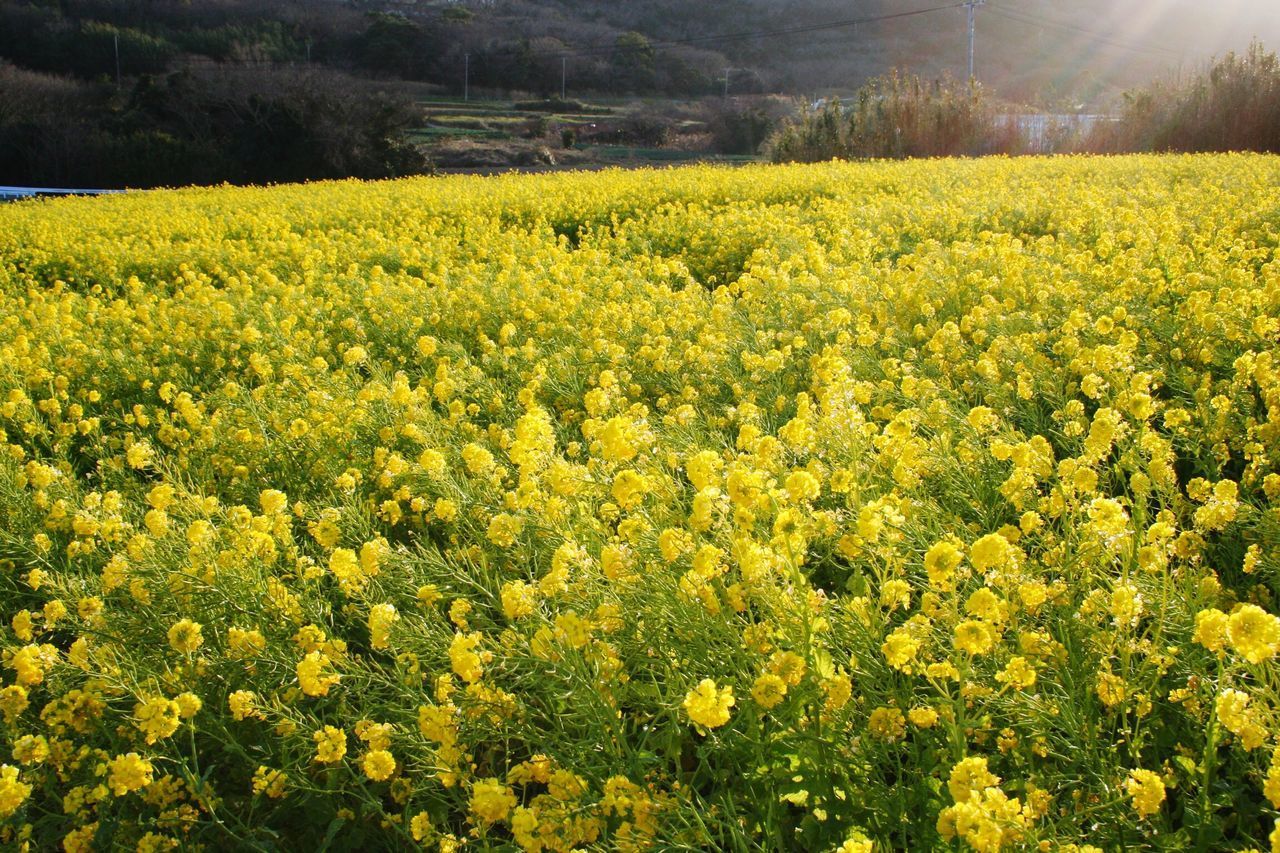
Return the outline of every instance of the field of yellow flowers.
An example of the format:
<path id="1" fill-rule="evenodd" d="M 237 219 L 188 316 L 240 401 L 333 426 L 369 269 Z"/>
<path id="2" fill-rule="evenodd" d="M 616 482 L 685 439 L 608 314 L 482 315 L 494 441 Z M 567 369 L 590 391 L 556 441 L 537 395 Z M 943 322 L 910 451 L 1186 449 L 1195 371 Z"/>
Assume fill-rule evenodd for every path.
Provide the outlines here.
<path id="1" fill-rule="evenodd" d="M 1280 195 L 1280 159 L 1254 155 L 907 162 L 204 189 L 13 205 L 0 209 L 0 836 L 5 849 L 482 850 L 1280 850 Z"/>

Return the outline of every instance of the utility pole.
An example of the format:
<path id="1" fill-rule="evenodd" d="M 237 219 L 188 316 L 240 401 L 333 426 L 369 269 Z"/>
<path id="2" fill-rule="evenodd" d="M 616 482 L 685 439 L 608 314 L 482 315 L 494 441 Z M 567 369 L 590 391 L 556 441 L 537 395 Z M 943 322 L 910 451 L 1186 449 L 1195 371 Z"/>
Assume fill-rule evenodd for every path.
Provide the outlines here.
<path id="1" fill-rule="evenodd" d="M 729 93 L 729 89 L 730 71 L 733 69 L 726 67 L 723 82 L 723 97 L 727 100 Z"/>
<path id="2" fill-rule="evenodd" d="M 566 99 L 566 81 L 567 57 L 562 57 L 562 65 L 561 86 L 560 99 L 563 103 Z"/>
<path id="3" fill-rule="evenodd" d="M 469 101 L 469 53 L 464 53 L 464 102 Z"/>
<path id="4" fill-rule="evenodd" d="M 114 43 L 115 67 L 117 88 L 119 88 L 121 84 L 121 70 L 119 48 L 119 36 L 117 31 L 114 35 Z"/>
<path id="5" fill-rule="evenodd" d="M 985 4 L 985 0 L 968 0 L 966 4 L 968 16 L 968 31 L 969 41 L 968 64 L 968 79 L 972 82 L 975 77 L 975 54 L 976 32 L 976 8 Z"/>

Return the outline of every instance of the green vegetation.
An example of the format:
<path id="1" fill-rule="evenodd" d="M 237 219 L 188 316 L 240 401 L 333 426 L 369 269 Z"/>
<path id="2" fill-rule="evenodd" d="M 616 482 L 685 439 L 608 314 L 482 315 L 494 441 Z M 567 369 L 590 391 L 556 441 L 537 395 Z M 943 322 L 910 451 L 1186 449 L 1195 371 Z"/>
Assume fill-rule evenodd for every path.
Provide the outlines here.
<path id="1" fill-rule="evenodd" d="M 1017 133 L 1001 120 L 994 106 L 979 86 L 946 79 L 930 83 L 915 76 L 894 74 L 874 80 L 860 91 L 851 107 L 835 99 L 783 126 L 769 144 L 773 160 L 811 162 L 834 158 L 893 158 L 1013 153 L 1018 142 Z"/>
<path id="2" fill-rule="evenodd" d="M 997 153 L 1012 154 L 1051 151 L 1060 153 L 1209 152 L 1241 151 L 1280 152 L 1280 58 L 1256 41 L 1244 54 L 1228 53 L 1199 73 L 1177 80 L 1161 81 L 1125 95 L 1118 119 L 1049 127 L 1040 139 L 1031 139 L 979 86 L 946 80 L 929 84 L 917 77 L 892 75 L 874 80 L 858 92 L 852 106 L 834 99 L 783 124 L 769 141 L 770 155 L 775 162 L 811 162 L 835 158 L 895 158 L 933 156 L 973 156 Z"/>
<path id="3" fill-rule="evenodd" d="M 1280 59 L 1256 41 L 1243 55 L 1231 53 L 1213 63 L 1207 70 L 1184 80 L 1160 83 L 1126 97 L 1120 122 L 1103 128 L 1091 142 L 1095 150 L 1115 152 L 1147 150 L 1164 151 L 1241 151 L 1280 152 Z"/>

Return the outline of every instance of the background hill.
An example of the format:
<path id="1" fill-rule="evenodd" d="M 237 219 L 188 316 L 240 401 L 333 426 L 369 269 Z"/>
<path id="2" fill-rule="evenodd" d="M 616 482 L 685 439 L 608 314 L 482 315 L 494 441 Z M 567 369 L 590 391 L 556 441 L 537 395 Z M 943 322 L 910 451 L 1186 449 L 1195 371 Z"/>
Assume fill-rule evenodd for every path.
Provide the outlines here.
<path id="1" fill-rule="evenodd" d="M 850 93 L 893 68 L 924 79 L 966 76 L 966 10 L 955 0 L 410 0 L 0 0 L 0 184 L 105 187 L 397 176 L 426 169 L 587 166 L 634 158 L 753 156 L 781 118 L 797 111 L 803 100 Z M 1248 47 L 1253 38 L 1280 43 L 1280 5 L 1268 0 L 1143 0 L 1055 2 L 1048 0 L 990 0 L 978 13 L 977 75 L 991 101 L 1051 111 L 1114 112 L 1124 91 L 1158 79 L 1204 73 L 1209 56 Z M 721 99 L 724 93 L 769 97 Z"/>
<path id="2" fill-rule="evenodd" d="M 853 89 L 869 78 L 896 67 L 925 75 L 966 74 L 965 9 L 955 8 L 892 20 L 842 26 L 826 25 L 950 5 L 946 0 L 723 0 L 693 4 L 679 0 L 422 0 L 418 2 L 313 0 L 0 0 L 0 56 L 24 68 L 89 77 L 115 77 L 118 42 L 121 75 L 145 74 L 198 63 L 314 63 L 361 75 L 415 80 L 460 90 L 467 64 L 472 87 L 542 93 L 559 92 L 563 69 L 570 91 L 580 94 L 607 92 L 691 96 L 720 92 L 725 68 L 731 66 L 731 89 L 799 94 Z M 1105 0 L 993 0 L 978 12 L 978 77 L 1001 97 L 1021 102 L 1100 104 L 1120 91 L 1168 72 L 1197 67 L 1211 55 L 1245 48 L 1254 36 L 1273 44 L 1280 40 L 1280 4 L 1255 0 L 1112 2 Z"/>

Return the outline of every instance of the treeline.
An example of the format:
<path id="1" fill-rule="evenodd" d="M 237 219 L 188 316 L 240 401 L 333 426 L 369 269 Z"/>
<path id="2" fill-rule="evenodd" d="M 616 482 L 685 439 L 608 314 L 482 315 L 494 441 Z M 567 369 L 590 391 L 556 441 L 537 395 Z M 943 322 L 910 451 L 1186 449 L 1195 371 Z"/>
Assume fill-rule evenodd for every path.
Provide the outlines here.
<path id="1" fill-rule="evenodd" d="M 1162 81 L 1124 96 L 1117 115 L 1104 117 L 1045 116 L 1033 124 L 1008 107 L 996 104 L 979 85 L 946 79 L 928 82 L 916 76 L 895 74 L 874 79 L 861 89 L 851 105 L 835 100 L 811 106 L 796 119 L 783 123 L 766 144 L 774 162 L 811 162 L 835 158 L 848 159 L 1047 153 L 1219 152 L 1226 151 L 1280 152 L 1280 58 L 1256 42 L 1243 54 L 1230 53 L 1187 78 Z"/>
<path id="2" fill-rule="evenodd" d="M 0 0 L 0 57 L 31 70 L 71 74 L 88 79 L 154 74 L 193 62 L 257 64 L 313 63 L 358 76 L 388 77 L 434 84 L 461 91 L 469 65 L 469 83 L 475 87 L 548 94 L 559 91 L 562 75 L 571 76 L 575 86 L 597 92 L 693 95 L 711 94 L 726 63 L 720 54 L 691 47 L 656 48 L 642 32 L 617 30 L 603 23 L 551 16 L 535 6 L 525 21 L 515 14 L 477 14 L 464 5 L 404 6 L 405 11 L 389 12 L 331 0 L 210 0 L 194 3 L 171 0 L 64 0 L 54 3 Z"/>
<path id="3" fill-rule="evenodd" d="M 1195 152 L 1247 151 L 1280 153 L 1280 58 L 1255 41 L 1244 54 L 1230 53 L 1212 63 L 1207 69 L 1186 79 L 1167 80 L 1125 96 L 1119 121 L 1102 127 L 1086 141 L 1089 150 L 1107 152 L 1148 151 Z"/>
<path id="4" fill-rule="evenodd" d="M 162 75 L 143 75 L 121 90 L 113 84 L 43 74 L 0 63 L 0 184 L 104 187 L 148 187 L 187 184 L 282 182 L 353 176 L 368 178 L 390 177 L 420 172 L 428 166 L 416 149 L 405 141 L 405 131 L 417 118 L 408 101 L 367 82 L 321 68 L 195 67 Z"/>

